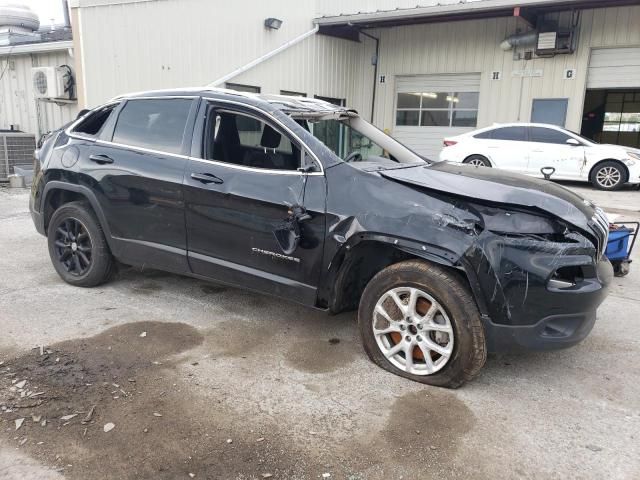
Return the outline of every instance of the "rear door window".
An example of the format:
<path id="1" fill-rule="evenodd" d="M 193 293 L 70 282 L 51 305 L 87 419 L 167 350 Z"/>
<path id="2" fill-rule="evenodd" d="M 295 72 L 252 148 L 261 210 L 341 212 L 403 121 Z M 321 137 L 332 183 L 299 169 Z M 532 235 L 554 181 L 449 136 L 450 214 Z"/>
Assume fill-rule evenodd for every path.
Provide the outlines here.
<path id="1" fill-rule="evenodd" d="M 494 130 L 492 137 L 494 140 L 513 141 L 527 141 L 527 132 L 525 127 L 504 127 Z"/>
<path id="2" fill-rule="evenodd" d="M 143 148 L 176 154 L 181 154 L 186 126 L 193 100 L 189 99 L 137 99 L 127 101 L 118 118 L 113 137 L 114 143 Z"/>
<path id="3" fill-rule="evenodd" d="M 560 144 L 565 145 L 567 141 L 572 137 L 558 130 L 548 128 L 540 127 L 531 127 L 529 132 L 530 136 L 530 141 L 539 143 Z"/>

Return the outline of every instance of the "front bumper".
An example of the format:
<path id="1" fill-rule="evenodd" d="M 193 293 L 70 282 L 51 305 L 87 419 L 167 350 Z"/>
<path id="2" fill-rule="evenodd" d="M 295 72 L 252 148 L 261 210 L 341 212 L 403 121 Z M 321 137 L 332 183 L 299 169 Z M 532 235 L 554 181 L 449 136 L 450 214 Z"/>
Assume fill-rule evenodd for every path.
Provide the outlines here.
<path id="1" fill-rule="evenodd" d="M 553 293 L 554 296 L 564 295 L 566 313 L 557 313 L 545 316 L 535 323 L 526 325 L 508 325 L 495 323 L 487 316 L 483 317 L 487 347 L 490 352 L 512 352 L 522 350 L 550 350 L 570 347 L 580 342 L 591 332 L 596 320 L 596 310 L 607 296 L 610 284 L 613 277 L 613 268 L 607 259 L 603 257 L 597 264 L 597 278 L 588 283 L 583 290 L 574 290 L 563 293 Z"/>

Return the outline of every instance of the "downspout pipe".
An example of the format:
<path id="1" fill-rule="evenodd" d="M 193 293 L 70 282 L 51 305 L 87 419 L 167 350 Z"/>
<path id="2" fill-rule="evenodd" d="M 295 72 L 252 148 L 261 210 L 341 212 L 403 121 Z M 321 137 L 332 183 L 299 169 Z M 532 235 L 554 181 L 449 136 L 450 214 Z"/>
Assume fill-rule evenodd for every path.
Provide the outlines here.
<path id="1" fill-rule="evenodd" d="M 69 11 L 68 0 L 62 0 L 62 4 L 64 19 L 64 27 L 68 29 L 72 28 L 71 27 L 71 24 Z"/>
<path id="2" fill-rule="evenodd" d="M 222 77 L 207 85 L 209 87 L 219 87 L 229 80 L 247 71 L 280 53 L 297 44 L 309 37 L 315 34 L 319 31 L 320 26 L 317 23 L 316 26 L 311 30 L 291 40 L 271 51 L 254 60 Z"/>
<path id="3" fill-rule="evenodd" d="M 372 97 L 371 112 L 371 116 L 370 120 L 372 124 L 374 121 L 374 114 L 376 98 L 377 85 L 378 73 L 379 57 L 379 53 L 380 39 L 364 31 L 359 31 L 359 33 L 375 41 L 375 59 L 373 80 Z"/>

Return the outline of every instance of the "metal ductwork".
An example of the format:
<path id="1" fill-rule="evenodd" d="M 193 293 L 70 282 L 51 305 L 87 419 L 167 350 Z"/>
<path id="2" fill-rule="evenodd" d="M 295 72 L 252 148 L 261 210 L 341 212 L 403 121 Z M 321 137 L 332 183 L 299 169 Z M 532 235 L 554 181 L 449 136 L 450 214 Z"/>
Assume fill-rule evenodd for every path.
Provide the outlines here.
<path id="1" fill-rule="evenodd" d="M 538 39 L 538 32 L 535 30 L 533 30 L 525 33 L 515 34 L 508 37 L 500 43 L 500 48 L 505 51 L 509 51 L 516 47 L 521 46 L 526 46 L 535 45 Z"/>
<path id="2" fill-rule="evenodd" d="M 62 4 L 64 17 L 64 24 L 65 28 L 71 28 L 71 24 L 69 12 L 68 0 L 62 0 Z"/>
<path id="3" fill-rule="evenodd" d="M 38 30 L 40 26 L 39 16 L 28 7 L 24 5 L 13 3 L 0 5 L 0 27 L 11 29 L 12 31 L 27 32 L 33 32 Z"/>

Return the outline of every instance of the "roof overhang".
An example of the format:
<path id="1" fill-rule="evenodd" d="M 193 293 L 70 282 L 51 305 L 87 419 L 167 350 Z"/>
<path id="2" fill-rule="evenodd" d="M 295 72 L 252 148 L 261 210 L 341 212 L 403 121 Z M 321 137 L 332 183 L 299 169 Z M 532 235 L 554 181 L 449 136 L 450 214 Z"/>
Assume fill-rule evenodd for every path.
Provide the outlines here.
<path id="1" fill-rule="evenodd" d="M 9 46 L 0 47 L 0 55 L 15 55 L 35 53 L 40 53 L 58 51 L 73 49 L 73 41 L 56 41 L 58 42 L 35 43 L 20 44 Z"/>
<path id="2" fill-rule="evenodd" d="M 600 8 L 639 4 L 638 0 L 567 0 L 487 0 L 467 1 L 461 0 L 456 3 L 434 5 L 394 10 L 320 17 L 313 21 L 320 26 L 320 33 L 348 38 L 350 31 L 368 28 L 389 27 L 407 25 L 514 16 L 531 17 L 541 13 L 579 9 Z"/>

